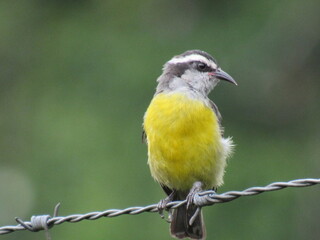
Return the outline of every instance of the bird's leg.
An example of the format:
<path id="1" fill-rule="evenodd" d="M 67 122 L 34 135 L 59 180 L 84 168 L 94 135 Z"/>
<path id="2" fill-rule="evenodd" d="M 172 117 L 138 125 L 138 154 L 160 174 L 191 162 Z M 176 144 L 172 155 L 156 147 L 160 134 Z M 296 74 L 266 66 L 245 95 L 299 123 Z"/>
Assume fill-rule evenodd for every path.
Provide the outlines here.
<path id="1" fill-rule="evenodd" d="M 189 194 L 188 194 L 186 199 L 187 201 L 187 209 L 189 209 L 192 204 L 193 206 L 193 200 L 195 195 L 200 192 L 202 191 L 202 184 L 203 186 L 202 182 L 198 181 L 196 181 L 193 185 L 193 186 L 189 192 Z"/>
<path id="2" fill-rule="evenodd" d="M 198 181 L 194 183 L 193 186 L 190 191 L 186 198 L 187 202 L 187 210 L 192 209 L 194 206 L 194 199 L 195 195 L 202 191 L 202 182 Z M 197 208 L 192 216 L 189 221 L 189 224 L 191 227 L 194 222 L 199 213 L 200 213 L 201 207 L 197 207 Z"/>
<path id="3" fill-rule="evenodd" d="M 163 213 L 163 212 L 166 208 L 166 206 L 169 202 L 173 201 L 174 197 L 176 193 L 174 189 L 165 199 L 160 200 L 160 202 L 159 202 L 157 207 L 158 209 L 158 211 L 162 219 L 166 218 L 165 217 Z M 171 213 L 169 211 L 169 220 L 168 218 L 167 222 L 170 222 Z"/>

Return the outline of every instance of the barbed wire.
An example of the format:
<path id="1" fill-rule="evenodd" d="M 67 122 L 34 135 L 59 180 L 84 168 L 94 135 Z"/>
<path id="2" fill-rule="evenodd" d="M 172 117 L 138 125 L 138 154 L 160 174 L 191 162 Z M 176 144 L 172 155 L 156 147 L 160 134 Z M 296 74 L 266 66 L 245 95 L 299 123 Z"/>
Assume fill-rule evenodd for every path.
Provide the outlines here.
<path id="1" fill-rule="evenodd" d="M 129 207 L 124 209 L 111 209 L 103 211 L 92 212 L 84 214 L 75 214 L 67 216 L 57 216 L 56 217 L 60 203 L 55 208 L 53 218 L 49 215 L 40 215 L 32 216 L 30 221 L 24 221 L 19 218 L 15 218 L 19 224 L 17 225 L 6 226 L 0 227 L 0 235 L 7 234 L 17 231 L 26 230 L 34 232 L 45 230 L 47 234 L 47 239 L 49 239 L 48 229 L 65 222 L 75 223 L 84 220 L 95 220 L 104 217 L 116 217 L 124 214 L 135 215 L 145 212 L 158 212 L 158 204 L 153 204 L 146 206 Z M 229 202 L 243 196 L 251 196 L 260 194 L 264 192 L 279 190 L 289 187 L 306 187 L 320 184 L 320 178 L 308 178 L 304 179 L 299 179 L 286 182 L 275 182 L 263 187 L 253 187 L 240 191 L 230 191 L 220 194 L 216 194 L 213 190 L 201 192 L 195 195 L 193 201 L 194 204 L 200 207 L 221 203 Z M 187 202 L 185 199 L 181 201 L 173 201 L 166 204 L 166 208 L 167 210 L 179 207 Z"/>

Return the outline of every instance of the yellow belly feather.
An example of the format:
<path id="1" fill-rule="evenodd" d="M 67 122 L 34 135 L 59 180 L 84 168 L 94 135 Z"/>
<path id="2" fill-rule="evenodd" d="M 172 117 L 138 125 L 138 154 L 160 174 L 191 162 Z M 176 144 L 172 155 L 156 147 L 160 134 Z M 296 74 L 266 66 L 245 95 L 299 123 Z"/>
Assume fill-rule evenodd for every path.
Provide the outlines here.
<path id="1" fill-rule="evenodd" d="M 144 128 L 147 134 L 148 150 L 148 161 L 152 175 L 157 181 L 173 189 L 182 190 L 186 190 L 190 189 L 195 181 L 201 181 L 205 184 L 204 188 L 211 188 L 218 185 L 222 182 L 222 173 L 216 174 L 222 168 L 218 166 L 221 150 L 221 137 L 217 118 L 213 111 L 201 101 L 190 98 L 183 94 L 179 93 L 170 93 L 168 94 L 159 94 L 154 97 L 145 115 L 144 122 Z"/>

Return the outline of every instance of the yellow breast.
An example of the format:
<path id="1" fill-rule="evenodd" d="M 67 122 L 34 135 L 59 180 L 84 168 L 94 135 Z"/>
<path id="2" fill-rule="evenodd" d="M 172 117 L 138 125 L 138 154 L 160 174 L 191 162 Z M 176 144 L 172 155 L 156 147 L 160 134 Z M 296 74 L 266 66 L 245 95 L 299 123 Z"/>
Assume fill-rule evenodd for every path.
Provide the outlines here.
<path id="1" fill-rule="evenodd" d="M 221 146 L 221 137 L 217 118 L 213 111 L 201 101 L 189 97 L 180 93 L 170 93 L 168 94 L 159 94 L 155 96 L 146 112 L 144 120 L 144 128 L 146 132 L 148 145 L 148 161 L 152 175 L 157 181 L 173 189 L 182 190 L 190 189 L 192 185 L 195 181 L 202 181 L 207 189 L 218 185 L 216 177 L 217 163 Z"/>

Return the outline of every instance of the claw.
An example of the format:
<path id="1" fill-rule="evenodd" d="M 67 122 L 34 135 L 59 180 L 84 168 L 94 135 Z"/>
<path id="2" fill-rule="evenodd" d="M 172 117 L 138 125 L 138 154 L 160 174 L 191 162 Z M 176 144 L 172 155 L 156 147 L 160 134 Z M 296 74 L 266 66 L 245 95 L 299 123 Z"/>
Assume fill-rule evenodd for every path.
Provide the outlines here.
<path id="1" fill-rule="evenodd" d="M 197 207 L 196 211 L 195 212 L 191 218 L 190 219 L 188 224 L 190 225 L 188 226 L 192 226 L 194 222 L 195 221 L 197 216 L 200 214 L 201 208 L 202 207 Z"/>
<path id="2" fill-rule="evenodd" d="M 161 201 L 159 202 L 157 207 L 158 209 L 158 211 L 162 219 L 166 218 L 165 217 L 163 213 L 164 209 L 165 209 L 166 205 L 169 201 L 167 201 L 167 197 L 166 199 L 159 200 Z"/>
<path id="3" fill-rule="evenodd" d="M 202 183 L 199 181 L 198 181 L 194 183 L 193 186 L 190 191 L 188 195 L 187 196 L 186 201 L 187 199 L 187 209 L 189 209 L 194 203 L 193 204 L 194 197 L 196 194 L 202 191 Z"/>
<path id="4" fill-rule="evenodd" d="M 165 220 L 169 223 L 173 222 L 172 221 L 172 216 L 173 218 L 172 211 L 173 210 L 169 210 L 168 215 L 168 219 Z"/>
<path id="5" fill-rule="evenodd" d="M 187 199 L 187 204 L 186 206 L 187 210 L 191 209 L 192 207 L 196 207 L 196 209 L 194 213 L 188 222 L 189 226 L 192 226 L 196 218 L 200 213 L 201 211 L 201 207 L 198 207 L 194 205 L 194 199 L 195 195 L 202 191 L 202 183 L 198 181 L 194 183 L 192 188 L 187 196 L 186 201 Z"/>
<path id="6" fill-rule="evenodd" d="M 169 202 L 173 201 L 173 199 L 175 194 L 174 190 L 171 194 L 164 199 L 160 200 L 157 206 L 158 210 L 159 213 L 161 218 L 166 220 L 166 221 L 170 223 L 171 221 L 171 217 L 172 215 L 170 211 L 169 213 L 168 219 L 165 219 L 164 213 L 163 215 L 164 210 L 166 210 L 166 206 Z"/>

